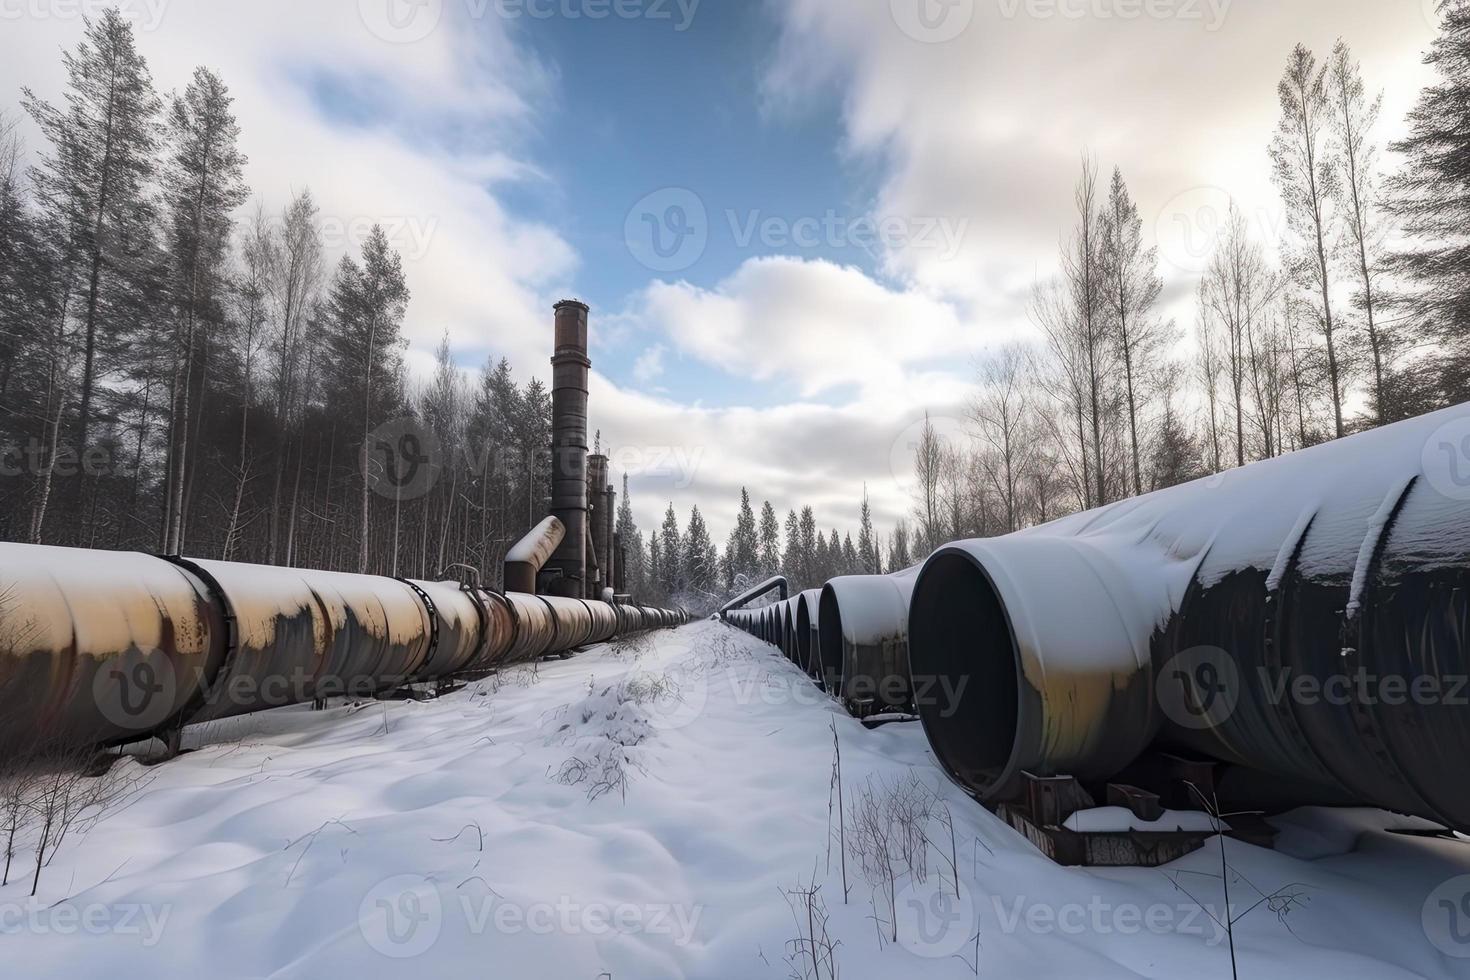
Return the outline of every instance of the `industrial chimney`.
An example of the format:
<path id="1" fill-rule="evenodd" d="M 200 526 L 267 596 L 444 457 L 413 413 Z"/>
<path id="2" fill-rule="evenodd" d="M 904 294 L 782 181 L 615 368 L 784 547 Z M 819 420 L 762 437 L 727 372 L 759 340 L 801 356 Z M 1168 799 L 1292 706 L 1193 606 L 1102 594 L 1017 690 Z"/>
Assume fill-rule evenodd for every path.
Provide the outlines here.
<path id="1" fill-rule="evenodd" d="M 567 532 L 546 567 L 551 576 L 545 591 L 554 596 L 584 599 L 591 584 L 587 573 L 588 509 L 588 410 L 590 359 L 588 353 L 588 306 L 578 301 L 565 300 L 555 305 L 555 352 L 553 358 L 553 435 L 552 514 L 563 523 Z"/>

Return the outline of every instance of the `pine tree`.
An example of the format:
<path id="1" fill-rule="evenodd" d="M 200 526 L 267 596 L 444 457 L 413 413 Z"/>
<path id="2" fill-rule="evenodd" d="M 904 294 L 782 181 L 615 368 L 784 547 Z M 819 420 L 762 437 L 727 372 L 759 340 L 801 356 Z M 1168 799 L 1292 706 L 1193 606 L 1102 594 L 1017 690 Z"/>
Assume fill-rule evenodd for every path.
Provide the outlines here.
<path id="1" fill-rule="evenodd" d="M 803 566 L 801 527 L 796 511 L 792 509 L 788 514 L 785 524 L 785 546 L 780 565 L 781 571 L 789 580 L 793 590 L 799 591 L 806 588 Z"/>
<path id="2" fill-rule="evenodd" d="M 780 527 L 773 506 L 769 501 L 764 501 L 759 526 L 759 567 L 762 580 L 778 574 L 782 564 L 781 553 Z"/>
<path id="3" fill-rule="evenodd" d="M 694 505 L 683 540 L 683 558 L 682 563 L 684 586 L 680 593 L 687 593 L 692 600 L 710 600 L 716 592 L 718 573 L 718 555 L 698 507 Z"/>
<path id="4" fill-rule="evenodd" d="M 51 146 L 31 175 L 36 192 L 52 227 L 64 236 L 62 263 L 75 271 L 80 320 L 81 372 L 76 391 L 77 413 L 73 426 L 75 451 L 87 449 L 94 419 L 99 357 L 116 364 L 129 339 L 128 295 L 139 292 L 156 262 L 155 221 L 150 192 L 156 176 L 160 106 L 145 59 L 136 50 L 133 27 L 116 8 L 106 8 L 98 20 L 85 20 L 85 38 L 73 52 L 62 53 L 68 81 L 65 108 L 55 108 L 24 88 L 23 105 Z M 54 399 L 59 414 L 62 400 Z"/>
<path id="5" fill-rule="evenodd" d="M 813 509 L 809 506 L 804 506 L 799 519 L 799 540 L 797 573 L 803 589 L 815 587 L 818 583 L 818 575 L 816 546 L 818 533 Z"/>
<path id="6" fill-rule="evenodd" d="M 198 431 L 190 431 L 190 409 L 196 378 L 196 348 L 209 340 L 200 333 L 220 330 L 224 316 L 221 300 L 226 287 L 224 266 L 233 225 L 233 212 L 247 199 L 243 170 L 247 160 L 238 148 L 240 129 L 231 110 L 232 100 L 221 78 L 200 67 L 182 96 L 174 98 L 169 115 L 168 133 L 171 150 L 165 193 L 168 215 L 173 294 L 178 323 L 170 432 L 172 455 L 169 471 L 172 483 L 166 490 L 164 551 L 171 554 L 182 553 L 184 537 L 184 489 L 195 461 L 188 449 L 200 441 Z M 199 398 L 204 397 L 204 379 L 198 378 Z"/>
<path id="7" fill-rule="evenodd" d="M 369 569 L 370 512 L 372 479 L 366 455 L 370 433 L 397 407 L 398 392 L 388 381 L 397 375 L 397 361 L 402 343 L 399 332 L 409 295 L 399 254 L 391 248 L 381 226 L 374 226 L 362 248 L 362 265 L 344 256 L 330 292 L 326 345 L 333 356 L 329 411 L 358 423 L 360 453 L 364 454 L 360 492 L 357 572 L 366 573 Z"/>
<path id="8" fill-rule="evenodd" d="M 661 603 L 667 601 L 669 597 L 664 587 L 665 574 L 663 557 L 660 545 L 660 537 L 658 531 L 651 531 L 649 537 L 645 587 L 647 599 L 644 601 Z"/>
<path id="9" fill-rule="evenodd" d="M 1393 180 L 1391 206 L 1413 243 L 1412 249 L 1394 257 L 1392 266 L 1416 287 L 1403 301 L 1409 313 L 1421 320 L 1444 348 L 1440 385 L 1443 399 L 1455 403 L 1470 400 L 1470 2 L 1451 0 L 1442 6 L 1442 30 L 1424 61 L 1438 73 L 1437 83 L 1425 89 L 1408 117 L 1409 135 L 1392 145 L 1394 152 L 1406 158 Z"/>
<path id="10" fill-rule="evenodd" d="M 642 537 L 633 515 L 628 475 L 624 473 L 616 527 L 628 561 L 624 574 L 627 586 L 633 595 L 641 597 L 645 591 L 647 581 Z"/>
<path id="11" fill-rule="evenodd" d="M 673 504 L 669 503 L 661 530 L 659 550 L 661 563 L 659 583 L 666 598 L 672 600 L 684 593 L 686 584 L 686 571 L 683 566 L 684 555 L 678 521 Z"/>
<path id="12" fill-rule="evenodd" d="M 858 568 L 862 574 L 878 574 L 879 564 L 873 524 L 871 506 L 867 488 L 865 483 L 863 491 L 860 516 L 860 529 L 857 550 Z"/>
<path id="13" fill-rule="evenodd" d="M 906 521 L 900 520 L 896 524 L 891 537 L 888 563 L 890 570 L 895 572 L 905 570 L 911 567 L 914 563 L 910 548 L 910 532 Z"/>
<path id="14" fill-rule="evenodd" d="M 732 587 L 742 580 L 752 585 L 759 572 L 760 558 L 760 539 L 755 516 L 747 489 L 742 487 L 740 508 L 730 541 L 726 556 L 728 584 Z"/>

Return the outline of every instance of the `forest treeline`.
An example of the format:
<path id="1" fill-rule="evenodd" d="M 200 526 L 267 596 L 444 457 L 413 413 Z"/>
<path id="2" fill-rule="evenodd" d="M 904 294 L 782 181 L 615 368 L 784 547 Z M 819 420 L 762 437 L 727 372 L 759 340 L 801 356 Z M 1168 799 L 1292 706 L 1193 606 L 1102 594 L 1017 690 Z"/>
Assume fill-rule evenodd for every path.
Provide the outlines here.
<path id="1" fill-rule="evenodd" d="M 1344 41 L 1323 57 L 1299 44 L 1289 52 L 1277 89 L 1279 118 L 1265 151 L 1286 221 L 1278 230 L 1232 203 L 1217 217 L 1220 225 L 1194 295 L 1194 323 L 1181 325 L 1163 318 L 1160 255 L 1144 239 L 1143 222 L 1121 169 L 1106 174 L 1086 155 L 1075 191 L 1076 224 L 1061 249 L 1059 276 L 1036 285 L 1028 309 L 1040 340 L 1006 347 L 983 360 L 964 438 L 947 440 L 926 423 L 915 457 L 918 497 L 910 520 L 895 531 L 918 556 L 949 540 L 1001 534 L 1470 400 L 1470 2 L 1451 0 L 1441 6 L 1442 31 L 1425 59 L 1438 77 L 1419 97 L 1402 139 L 1385 146 L 1380 136 L 1381 99 Z"/>
<path id="2" fill-rule="evenodd" d="M 401 575 L 434 576 L 456 563 L 475 566 L 495 585 L 505 549 L 547 510 L 550 393 L 494 357 L 468 382 L 442 342 L 432 378 L 415 383 L 404 369 L 404 326 L 411 299 L 400 256 L 379 226 L 328 269 L 321 211 L 305 189 L 275 212 L 252 202 L 226 80 L 202 66 L 176 92 L 159 92 L 127 20 L 112 10 L 87 23 L 78 46 L 62 55 L 68 85 L 59 104 L 23 90 L 19 107 L 43 142 L 27 148 L 15 113 L 0 119 L 0 538 L 41 543 L 129 549 Z M 1410 113 L 1404 138 L 1385 146 L 1376 89 L 1344 42 L 1325 54 L 1294 47 L 1276 87 L 1280 120 L 1264 149 L 1287 221 L 1263 241 L 1261 223 L 1232 203 L 1199 276 L 1191 324 L 1165 319 L 1163 268 L 1123 174 L 1085 156 L 1075 192 L 1076 224 L 1061 250 L 1059 276 L 1036 286 L 1029 305 L 1038 340 L 993 351 L 981 364 L 964 437 L 948 440 L 927 424 L 916 451 L 913 513 L 880 536 L 864 492 L 855 533 L 824 528 L 811 507 L 756 506 L 744 491 L 729 538 L 717 548 L 697 507 L 682 522 L 671 504 L 660 528 L 638 529 L 625 483 L 618 516 L 632 586 L 646 602 L 678 601 L 699 609 L 777 569 L 805 589 L 836 575 L 902 569 L 947 540 L 1001 534 L 1470 399 L 1470 0 L 1449 0 L 1427 61 L 1437 76 Z M 433 479 L 395 471 L 409 438 L 423 453 Z"/>

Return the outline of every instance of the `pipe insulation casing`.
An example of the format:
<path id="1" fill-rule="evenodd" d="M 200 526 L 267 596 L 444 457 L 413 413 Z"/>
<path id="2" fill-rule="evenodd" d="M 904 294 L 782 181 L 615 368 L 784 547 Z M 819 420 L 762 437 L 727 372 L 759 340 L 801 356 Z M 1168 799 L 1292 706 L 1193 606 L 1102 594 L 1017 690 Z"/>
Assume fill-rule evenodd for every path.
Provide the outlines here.
<path id="1" fill-rule="evenodd" d="M 1470 602 L 1470 409 L 1463 405 L 994 540 L 951 545 L 930 557 L 919 578 L 912 602 L 910 659 L 913 676 L 934 676 L 961 694 L 919 710 L 937 757 L 955 778 L 984 801 L 1004 800 L 1019 772 L 1111 777 L 1152 745 L 1205 756 L 1267 775 L 1286 795 L 1305 800 L 1329 794 L 1470 829 L 1470 782 L 1463 779 L 1463 760 L 1470 755 L 1470 713 L 1465 702 Z"/>

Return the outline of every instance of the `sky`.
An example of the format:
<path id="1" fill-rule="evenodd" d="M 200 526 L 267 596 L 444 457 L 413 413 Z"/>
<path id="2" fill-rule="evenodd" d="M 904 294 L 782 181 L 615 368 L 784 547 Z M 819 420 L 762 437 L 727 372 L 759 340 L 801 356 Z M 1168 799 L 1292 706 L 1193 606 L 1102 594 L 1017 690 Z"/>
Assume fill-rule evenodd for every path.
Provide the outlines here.
<path id="1" fill-rule="evenodd" d="M 423 376 L 443 335 L 466 373 L 504 355 L 520 378 L 550 378 L 552 303 L 575 296 L 592 306 L 592 420 L 619 473 L 628 471 L 639 525 L 656 526 L 666 505 L 699 506 L 719 542 L 732 527 L 741 485 L 781 512 L 810 503 L 822 526 L 855 530 L 864 485 L 883 526 L 911 508 L 911 448 L 927 411 L 943 432 L 961 438 L 980 363 L 1000 346 L 1032 335 L 1025 304 L 1034 284 L 1054 274 L 1084 153 L 1124 172 L 1161 259 L 1167 313 L 1190 327 L 1192 292 L 1231 199 L 1268 242 L 1282 223 L 1266 152 L 1278 110 L 1274 86 L 1297 41 L 1323 56 L 1343 37 L 1384 99 L 1380 137 L 1391 140 L 1429 74 L 1420 61 L 1434 34 L 1433 0 L 121 0 L 161 92 L 181 89 L 198 63 L 220 71 L 235 96 L 252 191 L 270 211 L 307 186 L 319 202 L 332 261 L 380 223 L 402 255 L 413 298 L 405 325 L 411 369 Z M 0 0 L 0 111 L 16 114 L 22 84 L 56 100 L 64 82 L 59 56 L 105 0 Z"/>

